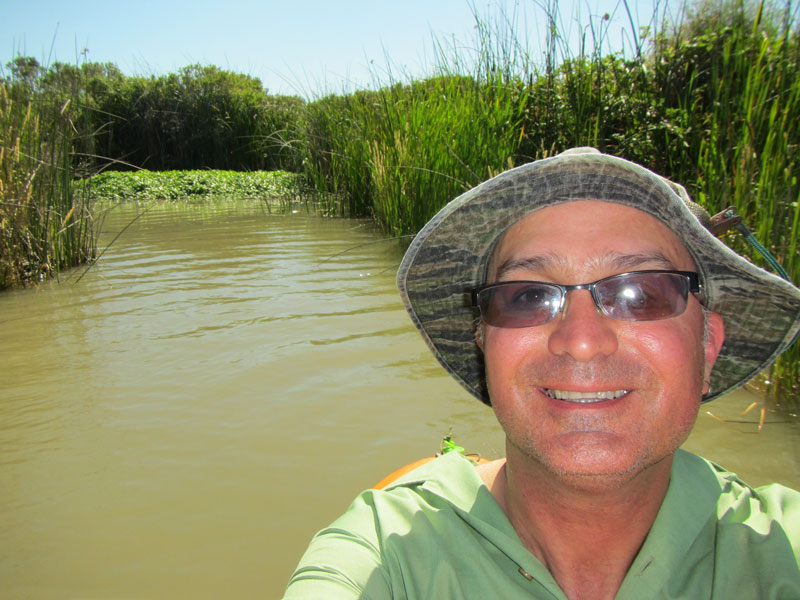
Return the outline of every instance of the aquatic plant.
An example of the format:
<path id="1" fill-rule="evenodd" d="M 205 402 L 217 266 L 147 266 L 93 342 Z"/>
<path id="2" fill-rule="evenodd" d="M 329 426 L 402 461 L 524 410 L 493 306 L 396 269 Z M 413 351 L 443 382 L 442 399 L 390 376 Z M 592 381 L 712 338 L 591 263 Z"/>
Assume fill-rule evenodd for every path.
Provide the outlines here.
<path id="1" fill-rule="evenodd" d="M 0 289 L 14 285 L 27 283 L 58 274 L 62 270 L 93 258 L 95 250 L 95 233 L 88 198 L 74 196 L 72 185 L 74 128 L 73 119 L 75 111 L 70 98 L 54 94 L 36 93 L 25 80 L 20 81 L 0 80 Z"/>
<path id="2" fill-rule="evenodd" d="M 204 202 L 211 198 L 246 199 L 258 199 L 263 200 L 294 197 L 305 193 L 302 177 L 298 174 L 284 171 L 261 171 L 249 172 L 210 170 L 176 171 L 140 171 L 107 171 L 76 183 L 77 191 L 99 201 L 184 200 Z"/>

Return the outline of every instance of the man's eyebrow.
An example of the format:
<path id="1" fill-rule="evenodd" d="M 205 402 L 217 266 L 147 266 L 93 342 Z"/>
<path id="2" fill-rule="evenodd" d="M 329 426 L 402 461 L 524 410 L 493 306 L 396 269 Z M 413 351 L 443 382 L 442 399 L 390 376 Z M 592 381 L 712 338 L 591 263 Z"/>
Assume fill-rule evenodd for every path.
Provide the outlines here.
<path id="1" fill-rule="evenodd" d="M 646 264 L 650 268 L 672 270 L 677 270 L 675 263 L 659 250 L 632 254 L 626 254 L 611 252 L 594 257 L 589 261 L 593 267 L 610 269 L 623 271 L 632 270 Z M 498 267 L 495 276 L 495 280 L 500 280 L 506 273 L 516 270 L 525 270 L 539 272 L 554 268 L 564 268 L 569 262 L 563 257 L 551 254 L 543 254 L 521 258 L 509 258 Z"/>
<path id="2" fill-rule="evenodd" d="M 611 253 L 607 255 L 608 263 L 612 266 L 622 269 L 633 269 L 639 267 L 644 264 L 651 264 L 655 267 L 670 270 L 677 270 L 676 264 L 664 254 L 659 251 L 648 252 L 633 254 L 623 254 Z"/>
<path id="3" fill-rule="evenodd" d="M 496 270 L 495 277 L 498 280 L 509 271 L 519 270 L 538 271 L 544 271 L 556 266 L 565 265 L 564 258 L 551 254 L 543 254 L 522 258 L 510 258 L 503 262 Z"/>

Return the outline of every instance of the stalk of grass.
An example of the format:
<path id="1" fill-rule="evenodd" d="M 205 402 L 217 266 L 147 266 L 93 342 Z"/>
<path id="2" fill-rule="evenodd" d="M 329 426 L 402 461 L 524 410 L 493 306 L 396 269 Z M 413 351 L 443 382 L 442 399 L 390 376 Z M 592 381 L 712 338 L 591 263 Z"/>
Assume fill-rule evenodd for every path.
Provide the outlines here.
<path id="1" fill-rule="evenodd" d="M 304 166 L 310 182 L 319 190 L 340 199 L 343 214 L 375 216 L 389 234 L 397 236 L 415 232 L 450 199 L 490 176 L 514 165 L 514 157 L 521 138 L 523 114 L 527 104 L 527 91 L 521 78 L 512 76 L 513 62 L 521 56 L 514 45 L 495 44 L 484 26 L 479 31 L 478 53 L 469 62 L 475 66 L 475 73 L 468 75 L 461 74 L 463 57 L 448 54 L 449 48 L 439 46 L 440 62 L 437 76 L 422 81 L 407 83 L 394 82 L 376 91 L 358 92 L 348 96 L 328 96 L 308 105 L 305 127 Z"/>
<path id="2" fill-rule="evenodd" d="M 92 258 L 94 251 L 94 229 L 87 199 L 74 199 L 71 186 L 73 129 L 69 101 L 19 88 L 7 81 L 0 84 L 0 207 L 0 288 L 23 284 L 59 274 L 60 270 L 82 263 Z"/>

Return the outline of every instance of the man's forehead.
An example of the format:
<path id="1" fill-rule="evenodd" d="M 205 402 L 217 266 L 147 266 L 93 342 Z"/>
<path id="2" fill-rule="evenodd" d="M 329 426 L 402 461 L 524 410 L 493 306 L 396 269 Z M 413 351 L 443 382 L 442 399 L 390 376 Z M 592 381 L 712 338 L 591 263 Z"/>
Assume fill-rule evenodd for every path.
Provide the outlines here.
<path id="1" fill-rule="evenodd" d="M 585 269 L 597 271 L 608 270 L 621 272 L 643 268 L 654 269 L 676 270 L 679 266 L 675 261 L 662 252 L 657 250 L 634 253 L 621 253 L 613 251 L 599 252 L 583 263 Z M 518 257 L 512 256 L 507 258 L 497 265 L 489 265 L 496 279 L 500 279 L 507 273 L 517 270 L 537 272 L 550 271 L 565 271 L 572 265 L 567 257 L 551 253 L 544 253 L 535 255 Z"/>
<path id="2" fill-rule="evenodd" d="M 509 226 L 493 249 L 488 266 L 488 274 L 494 278 L 514 269 L 523 269 L 532 271 L 567 270 L 577 259 L 584 270 L 611 270 L 619 272 L 641 268 L 667 269 L 694 268 L 694 262 L 689 251 L 670 228 L 648 213 L 628 206 L 596 200 L 578 200 L 543 208 L 527 214 Z"/>

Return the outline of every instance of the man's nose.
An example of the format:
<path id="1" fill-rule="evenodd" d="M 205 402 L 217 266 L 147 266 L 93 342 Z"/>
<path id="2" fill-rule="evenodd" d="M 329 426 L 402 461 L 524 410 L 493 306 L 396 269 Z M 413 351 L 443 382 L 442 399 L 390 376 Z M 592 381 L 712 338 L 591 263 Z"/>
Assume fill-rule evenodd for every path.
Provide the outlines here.
<path id="1" fill-rule="evenodd" d="M 556 315 L 552 325 L 553 329 L 548 340 L 549 351 L 556 355 L 569 355 L 577 361 L 588 362 L 596 358 L 613 354 L 619 348 L 614 321 L 600 312 L 588 290 L 573 290 L 568 292 L 562 312 Z"/>

